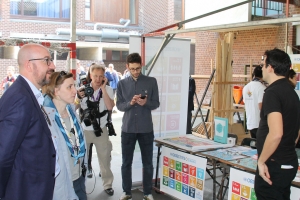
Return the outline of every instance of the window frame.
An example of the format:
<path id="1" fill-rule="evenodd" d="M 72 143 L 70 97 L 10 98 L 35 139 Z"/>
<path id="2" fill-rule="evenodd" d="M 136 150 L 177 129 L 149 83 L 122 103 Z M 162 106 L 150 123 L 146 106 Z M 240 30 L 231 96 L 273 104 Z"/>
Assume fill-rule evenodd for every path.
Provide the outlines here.
<path id="1" fill-rule="evenodd" d="M 16 19 L 29 20 L 33 20 L 50 21 L 55 21 L 66 22 L 70 22 L 71 18 L 71 3 L 69 8 L 70 10 L 70 14 L 69 18 L 62 18 L 62 1 L 66 1 L 64 0 L 59 0 L 59 18 L 52 18 L 44 17 L 34 16 L 24 15 L 24 3 L 27 3 L 22 0 L 20 1 L 21 5 L 21 14 L 10 14 L 10 19 Z M 9 2 L 11 2 L 10 0 Z"/>
<path id="2" fill-rule="evenodd" d="M 122 9 L 125 9 L 124 12 L 126 16 L 122 18 L 126 19 L 130 19 L 130 6 L 129 6 L 130 1 L 135 1 L 135 21 L 134 23 L 131 19 L 130 25 L 135 26 L 139 25 L 138 24 L 138 20 L 139 12 L 138 14 L 139 8 L 139 1 L 137 0 L 118 0 L 123 2 L 119 4 L 129 5 L 125 7 Z M 95 13 L 94 9 L 95 5 L 95 1 L 101 1 L 99 0 L 90 0 L 90 20 L 86 20 L 86 21 L 95 23 L 99 23 L 101 22 L 111 24 L 119 24 L 119 21 L 107 21 L 103 20 L 99 21 L 96 21 Z"/>

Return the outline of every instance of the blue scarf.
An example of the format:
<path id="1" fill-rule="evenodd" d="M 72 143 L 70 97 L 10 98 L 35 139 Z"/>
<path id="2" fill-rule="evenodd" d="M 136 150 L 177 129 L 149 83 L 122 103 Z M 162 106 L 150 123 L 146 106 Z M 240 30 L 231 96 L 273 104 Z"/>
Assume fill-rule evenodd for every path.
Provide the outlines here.
<path id="1" fill-rule="evenodd" d="M 70 105 L 68 103 L 67 108 L 67 109 L 71 115 L 71 116 L 77 132 L 79 141 L 79 151 L 77 155 L 75 155 L 74 150 L 70 142 L 66 132 L 62 124 L 60 119 L 59 114 L 52 100 L 49 96 L 46 95 L 45 97 L 44 106 L 51 107 L 55 109 L 56 110 L 55 115 L 55 120 L 58 126 L 59 127 L 69 149 L 71 154 L 71 156 L 75 158 L 74 165 L 74 166 L 77 164 L 78 160 L 80 157 L 84 157 L 85 153 L 85 145 L 82 132 L 78 121 Z"/>

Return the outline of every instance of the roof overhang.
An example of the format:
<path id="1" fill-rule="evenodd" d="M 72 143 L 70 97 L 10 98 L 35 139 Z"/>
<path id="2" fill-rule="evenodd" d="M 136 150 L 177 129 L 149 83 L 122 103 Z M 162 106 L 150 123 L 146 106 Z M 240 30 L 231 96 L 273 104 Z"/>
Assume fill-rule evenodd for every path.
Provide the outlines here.
<path id="1" fill-rule="evenodd" d="M 170 34 L 175 34 L 193 32 L 205 31 L 220 32 L 229 32 L 245 30 L 259 29 L 270 28 L 278 27 L 285 23 L 296 22 L 300 22 L 300 16 L 296 16 L 298 17 L 294 17 L 275 19 L 261 20 L 257 21 L 245 22 L 229 24 L 211 26 L 192 28 L 188 29 L 172 30 L 165 31 L 165 35 Z"/>

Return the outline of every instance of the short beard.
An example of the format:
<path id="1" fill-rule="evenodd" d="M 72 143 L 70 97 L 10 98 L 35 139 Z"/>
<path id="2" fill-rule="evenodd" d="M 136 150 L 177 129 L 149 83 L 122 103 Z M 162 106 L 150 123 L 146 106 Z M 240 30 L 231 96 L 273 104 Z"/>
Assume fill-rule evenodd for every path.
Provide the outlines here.
<path id="1" fill-rule="evenodd" d="M 42 87 L 50 82 L 50 79 L 47 79 L 47 74 L 51 74 L 50 75 L 55 71 L 53 69 L 49 69 L 51 70 L 48 70 L 43 78 L 44 79 L 38 80 L 37 81 L 38 85 L 41 87 Z M 37 76 L 37 80 L 39 78 L 37 72 L 37 65 L 33 63 L 33 67 L 34 71 L 33 73 L 36 78 Z"/>

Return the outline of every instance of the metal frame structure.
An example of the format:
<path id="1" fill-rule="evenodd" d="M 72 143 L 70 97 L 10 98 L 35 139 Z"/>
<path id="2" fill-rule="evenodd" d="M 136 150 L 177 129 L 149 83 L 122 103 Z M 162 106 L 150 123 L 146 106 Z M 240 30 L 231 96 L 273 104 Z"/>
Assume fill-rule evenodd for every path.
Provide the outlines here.
<path id="1" fill-rule="evenodd" d="M 141 54 L 142 60 L 142 65 L 147 67 L 146 68 L 147 70 L 149 66 L 150 68 L 147 74 L 148 76 L 162 51 L 167 45 L 175 36 L 177 33 L 181 33 L 181 31 L 188 30 L 190 29 L 179 30 L 183 27 L 183 25 L 186 23 L 202 18 L 215 14 L 219 12 L 227 10 L 244 4 L 253 2 L 255 0 L 247 0 L 230 6 L 219 9 L 205 14 L 197 16 L 193 18 L 182 21 L 162 28 L 143 35 L 142 36 Z M 146 66 L 145 63 L 145 37 L 163 36 L 161 35 L 165 35 L 164 41 L 156 54 L 149 62 Z M 178 29 L 174 31 L 166 31 L 167 30 L 174 27 L 178 27 Z M 195 32 L 193 31 L 188 31 L 191 32 Z M 164 33 L 165 30 L 166 32 Z"/>
<path id="2" fill-rule="evenodd" d="M 54 50 L 58 48 L 62 48 L 69 49 L 69 56 L 70 62 L 72 62 L 76 63 L 76 43 L 65 43 L 49 42 L 41 41 L 29 40 L 25 40 L 7 39 L 1 39 L 0 42 L 0 47 L 3 46 L 17 46 L 21 47 L 29 43 L 36 43 L 44 46 L 50 49 L 53 48 Z M 67 70 L 70 71 L 73 75 L 75 78 L 76 76 L 76 67 L 75 69 L 76 64 L 75 63 L 74 68 L 72 67 L 69 69 Z"/>

